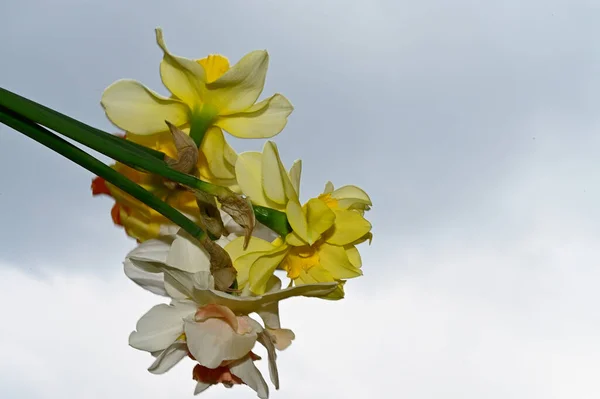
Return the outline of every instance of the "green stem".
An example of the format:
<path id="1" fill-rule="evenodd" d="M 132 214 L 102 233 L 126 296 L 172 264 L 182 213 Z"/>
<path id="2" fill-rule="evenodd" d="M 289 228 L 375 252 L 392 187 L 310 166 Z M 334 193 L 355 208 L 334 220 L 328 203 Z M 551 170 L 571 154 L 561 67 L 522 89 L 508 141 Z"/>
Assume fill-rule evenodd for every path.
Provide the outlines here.
<path id="1" fill-rule="evenodd" d="M 34 122 L 42 125 L 126 165 L 136 168 L 140 168 L 148 172 L 156 174 L 183 185 L 215 195 L 224 193 L 224 188 L 200 180 L 195 177 L 171 169 L 164 161 L 160 160 L 146 152 L 140 151 L 140 149 L 150 150 L 163 156 L 165 155 L 162 153 L 106 133 L 65 116 L 24 98 L 0 88 L 0 105 Z"/>
<path id="2" fill-rule="evenodd" d="M 11 92 L 0 87 L 0 105 L 37 123 L 59 132 L 71 130 L 80 131 L 85 131 L 86 136 L 92 135 L 113 144 L 118 147 L 125 147 L 132 151 L 137 151 L 141 154 L 145 154 L 160 160 L 164 160 L 165 154 L 161 152 L 122 138 L 93 127 L 45 106 Z"/>
<path id="3" fill-rule="evenodd" d="M 93 173 L 103 178 L 126 193 L 146 204 L 182 228 L 187 232 L 198 239 L 203 238 L 205 234 L 203 230 L 179 211 L 162 201 L 140 186 L 125 177 L 118 172 L 46 129 L 0 106 L 0 122 L 5 124 L 69 159 Z"/>
<path id="4" fill-rule="evenodd" d="M 170 168 L 164 161 L 165 154 L 160 152 L 108 133 L 83 123 L 75 119 L 30 100 L 4 89 L 0 87 L 0 108 L 4 107 L 15 114 L 34 123 L 42 125 L 128 166 L 156 174 L 183 185 L 214 195 L 226 195 L 230 193 L 229 189 L 202 181 L 193 176 L 178 172 Z M 254 206 L 254 210 L 257 220 L 284 237 L 291 230 L 284 213 L 268 208 Z M 191 123 L 191 135 L 200 146 L 210 122 L 209 109 L 205 112 L 198 114 Z"/>
<path id="5" fill-rule="evenodd" d="M 253 205 L 254 214 L 257 220 L 271 229 L 284 238 L 292 231 L 292 229 L 288 222 L 287 217 L 285 213 L 280 211 L 265 207 L 256 205 Z"/>

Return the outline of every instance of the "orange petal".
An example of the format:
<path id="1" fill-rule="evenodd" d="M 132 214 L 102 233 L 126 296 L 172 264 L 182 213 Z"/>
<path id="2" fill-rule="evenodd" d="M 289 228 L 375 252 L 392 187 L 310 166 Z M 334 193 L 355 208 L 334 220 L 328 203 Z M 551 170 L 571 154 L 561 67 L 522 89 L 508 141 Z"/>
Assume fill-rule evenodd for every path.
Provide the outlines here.
<path id="1" fill-rule="evenodd" d="M 110 190 L 109 190 L 105 180 L 104 179 L 100 177 L 95 177 L 97 178 L 94 178 L 91 185 L 92 193 L 93 196 L 104 194 L 111 196 Z"/>

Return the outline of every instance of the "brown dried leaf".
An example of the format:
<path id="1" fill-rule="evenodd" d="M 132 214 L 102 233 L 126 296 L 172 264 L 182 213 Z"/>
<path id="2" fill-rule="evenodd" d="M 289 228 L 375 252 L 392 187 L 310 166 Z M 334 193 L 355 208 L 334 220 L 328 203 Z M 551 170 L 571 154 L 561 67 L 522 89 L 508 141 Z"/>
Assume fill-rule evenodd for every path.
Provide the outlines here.
<path id="1" fill-rule="evenodd" d="M 221 205 L 221 209 L 232 217 L 233 220 L 242 227 L 245 231 L 244 249 L 246 249 L 256 223 L 255 217 L 251 202 L 246 196 L 240 195 L 233 193 L 229 193 L 226 195 L 220 195 L 217 197 Z"/>
<path id="2" fill-rule="evenodd" d="M 228 291 L 230 286 L 233 284 L 237 275 L 237 272 L 233 266 L 231 259 L 227 252 L 220 246 L 211 240 L 206 236 L 199 241 L 208 253 L 210 257 L 210 270 L 215 282 L 215 287 L 219 290 L 224 291 Z"/>
<path id="3" fill-rule="evenodd" d="M 204 228 L 217 238 L 222 236 L 225 232 L 225 228 L 214 196 L 198 190 L 193 190 L 196 197 L 196 201 L 200 212 L 201 221 L 200 222 Z"/>
<path id="4" fill-rule="evenodd" d="M 184 132 L 174 125 L 167 121 L 165 121 L 172 134 L 174 143 L 177 150 L 177 160 L 167 157 L 166 160 L 167 164 L 172 168 L 180 172 L 188 174 L 193 172 L 198 162 L 198 148 L 192 138 L 190 137 Z"/>

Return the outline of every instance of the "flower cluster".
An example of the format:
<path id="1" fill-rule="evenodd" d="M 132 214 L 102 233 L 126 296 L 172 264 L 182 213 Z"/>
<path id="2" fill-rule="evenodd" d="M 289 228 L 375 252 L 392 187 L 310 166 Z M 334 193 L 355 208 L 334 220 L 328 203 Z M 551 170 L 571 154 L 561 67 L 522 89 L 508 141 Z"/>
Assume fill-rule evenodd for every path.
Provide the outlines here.
<path id="1" fill-rule="evenodd" d="M 303 203 L 300 199 L 301 161 L 295 161 L 289 170 L 284 166 L 275 143 L 266 140 L 262 152 L 236 153 L 227 142 L 224 133 L 247 139 L 272 138 L 283 130 L 294 107 L 282 94 L 275 94 L 259 102 L 265 81 L 269 58 L 266 51 L 252 51 L 232 66 L 223 55 L 210 55 L 201 59 L 190 59 L 174 55 L 167 49 L 161 30 L 157 28 L 156 39 L 163 54 L 159 74 L 170 95 L 162 96 L 134 80 L 118 80 L 105 90 L 101 102 L 109 120 L 123 131 L 126 140 L 161 152 L 169 166 L 218 188 L 202 193 L 156 175 L 117 162 L 113 168 L 194 221 L 208 233 L 203 239 L 193 237 L 154 209 L 100 178 L 93 179 L 93 195 L 105 194 L 114 198 L 112 220 L 138 241 L 138 246 L 128 254 L 124 263 L 125 274 L 139 286 L 168 299 L 169 303 L 156 305 L 141 317 L 129 339 L 131 347 L 151 353 L 155 359 L 149 368 L 150 373 L 163 374 L 187 356 L 196 363 L 192 373 L 198 393 L 217 383 L 230 387 L 237 384 L 249 385 L 260 398 L 268 398 L 268 387 L 254 363 L 261 359 L 254 351 L 257 342 L 266 349 L 270 381 L 278 389 L 277 352 L 286 349 L 295 337 L 293 331 L 280 327 L 279 302 L 293 296 L 343 299 L 345 280 L 362 275 L 362 260 L 356 246 L 372 239 L 371 225 L 364 216 L 372 204 L 366 191 L 351 185 L 336 188 L 328 181 L 323 192 Z M 283 228 L 275 229 L 264 212 L 277 215 L 285 221 Z M 290 280 L 286 289 L 277 274 Z M 232 205 L 227 198 L 242 200 Z"/>

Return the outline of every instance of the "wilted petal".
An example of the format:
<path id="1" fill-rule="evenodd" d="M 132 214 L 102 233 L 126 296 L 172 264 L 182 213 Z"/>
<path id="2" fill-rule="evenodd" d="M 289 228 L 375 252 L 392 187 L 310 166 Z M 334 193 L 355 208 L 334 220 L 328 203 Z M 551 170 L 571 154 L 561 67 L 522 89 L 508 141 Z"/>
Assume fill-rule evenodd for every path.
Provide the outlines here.
<path id="1" fill-rule="evenodd" d="M 101 103 L 110 121 L 123 130 L 140 135 L 147 135 L 167 131 L 166 120 L 177 126 L 187 123 L 188 119 L 189 108 L 179 100 L 163 97 L 147 88 L 137 81 L 131 80 L 119 80 L 108 87 L 103 93 Z"/>
<path id="2" fill-rule="evenodd" d="M 233 374 L 241 379 L 242 381 L 256 392 L 259 398 L 264 399 L 268 399 L 268 387 L 264 379 L 252 360 L 249 356 L 229 366 L 232 374 Z"/>
<path id="3" fill-rule="evenodd" d="M 267 71 L 269 58 L 267 52 L 258 50 L 251 52 L 246 55 L 237 63 L 216 80 L 207 84 L 206 102 L 216 107 L 221 115 L 234 113 L 246 110 L 254 104 L 260 95 L 263 89 Z"/>
<path id="4" fill-rule="evenodd" d="M 242 112 L 221 116 L 216 119 L 215 124 L 234 136 L 241 138 L 270 138 L 281 132 L 287 124 L 287 120 L 293 109 L 291 103 L 283 96 L 279 94 L 275 95 L 254 105 L 254 106 Z"/>
<path id="5" fill-rule="evenodd" d="M 270 329 L 266 330 L 271 334 L 273 342 L 277 350 L 284 350 L 291 345 L 292 341 L 295 339 L 295 335 L 292 330 L 288 329 Z"/>
<path id="6" fill-rule="evenodd" d="M 371 225 L 359 212 L 348 210 L 334 210 L 335 216 L 335 222 L 332 234 L 327 236 L 326 240 L 328 243 L 341 246 L 352 243 L 364 236 L 371 230 Z"/>
<path id="7" fill-rule="evenodd" d="M 274 343 L 271 336 L 268 332 L 264 331 L 258 335 L 258 341 L 266 348 L 268 355 L 268 359 L 269 373 L 271 381 L 275 387 L 275 389 L 279 389 L 279 378 L 277 366 L 276 361 L 277 357 Z"/>
<path id="8" fill-rule="evenodd" d="M 148 369 L 148 371 L 154 374 L 162 374 L 168 371 L 180 361 L 187 356 L 188 352 L 187 347 L 185 341 L 176 341 L 160 353 L 152 365 Z"/>
<path id="9" fill-rule="evenodd" d="M 236 360 L 246 355 L 250 352 L 256 341 L 257 336 L 256 332 L 245 334 L 239 334 L 235 332 L 228 323 L 220 319 L 211 318 L 202 322 L 196 322 L 190 319 L 186 319 L 184 327 L 189 350 L 196 360 L 203 366 L 210 368 L 217 368 L 224 360 Z"/>
<path id="10" fill-rule="evenodd" d="M 135 331 L 130 334 L 129 343 L 134 348 L 150 352 L 166 349 L 170 345 L 183 333 L 183 319 L 196 311 L 196 305 L 191 302 L 176 302 L 171 305 L 162 304 L 154 306 L 137 322 Z"/>

